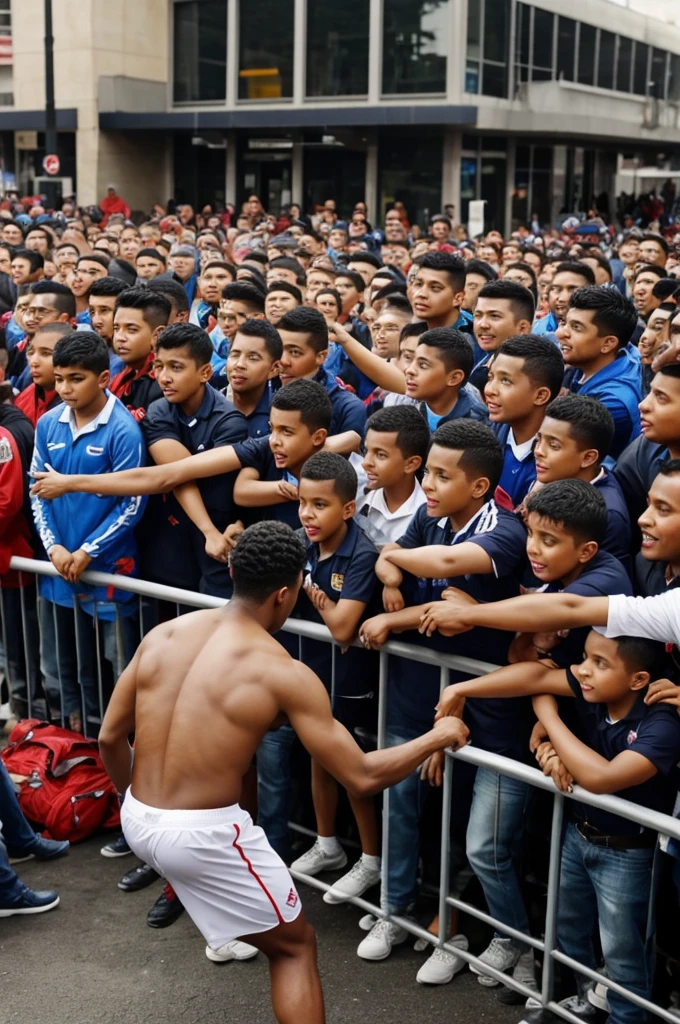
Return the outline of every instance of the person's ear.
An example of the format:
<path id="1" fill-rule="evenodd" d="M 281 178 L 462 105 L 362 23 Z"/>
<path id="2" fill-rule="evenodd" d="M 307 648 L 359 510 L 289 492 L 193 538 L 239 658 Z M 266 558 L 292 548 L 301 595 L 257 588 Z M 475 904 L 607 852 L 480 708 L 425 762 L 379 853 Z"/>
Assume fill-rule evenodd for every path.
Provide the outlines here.
<path id="1" fill-rule="evenodd" d="M 167 325 L 158 325 L 154 330 L 152 336 L 152 348 L 155 352 L 158 342 L 158 340 L 161 334 L 166 328 Z"/>
<path id="2" fill-rule="evenodd" d="M 105 389 L 108 387 L 110 380 L 110 371 L 105 369 L 99 376 L 98 381 L 100 388 Z"/>
<path id="3" fill-rule="evenodd" d="M 465 374 L 463 370 L 459 369 L 454 369 L 447 376 L 447 386 L 452 387 L 462 387 L 465 379 Z"/>
<path id="4" fill-rule="evenodd" d="M 57 322 L 64 323 L 68 323 L 70 322 L 70 318 L 68 313 L 61 313 L 57 318 Z"/>
<path id="5" fill-rule="evenodd" d="M 647 687 L 651 680 L 650 673 L 646 671 L 638 671 L 633 675 L 630 687 L 631 691 L 639 691 Z"/>
<path id="6" fill-rule="evenodd" d="M 465 299 L 465 291 L 463 290 L 454 294 L 452 306 L 455 307 L 461 307 Z"/>
<path id="7" fill-rule="evenodd" d="M 477 500 L 485 496 L 490 491 L 490 480 L 486 477 L 480 477 L 475 480 L 472 485 L 471 497 Z"/>
<path id="8" fill-rule="evenodd" d="M 602 354 L 609 354 L 618 350 L 619 346 L 619 339 L 613 335 L 607 335 L 602 341 L 600 350 Z"/>
<path id="9" fill-rule="evenodd" d="M 517 327 L 517 335 L 525 335 L 531 333 L 532 325 L 527 319 L 523 319 L 518 322 Z"/>
<path id="10" fill-rule="evenodd" d="M 406 473 L 416 473 L 421 467 L 423 463 L 422 457 L 418 455 L 414 455 L 405 460 L 404 469 Z"/>
<path id="11" fill-rule="evenodd" d="M 200 367 L 199 368 L 199 378 L 201 383 L 207 383 L 213 375 L 213 368 L 211 363 L 207 363 Z"/>
<path id="12" fill-rule="evenodd" d="M 272 362 L 267 378 L 269 380 L 276 378 L 280 373 L 280 364 L 278 360 Z"/>
<path id="13" fill-rule="evenodd" d="M 343 519 L 346 520 L 353 518 L 356 512 L 356 500 L 352 499 L 343 506 Z"/>
<path id="14" fill-rule="evenodd" d="M 552 396 L 549 388 L 544 386 L 538 388 L 535 393 L 534 400 L 534 406 L 545 406 L 552 400 Z"/>
<path id="15" fill-rule="evenodd" d="M 581 461 L 580 468 L 585 469 L 590 468 L 598 464 L 599 460 L 599 453 L 597 449 L 587 449 L 581 453 Z"/>
<path id="16" fill-rule="evenodd" d="M 322 366 L 326 359 L 328 355 L 328 348 L 316 353 L 315 360 L 317 366 Z"/>
<path id="17" fill-rule="evenodd" d="M 579 564 L 583 565 L 593 559 L 599 549 L 598 543 L 594 541 L 586 541 L 578 547 L 578 558 Z"/>
<path id="18" fill-rule="evenodd" d="M 315 448 L 322 448 L 326 442 L 329 432 L 324 428 L 318 428 L 311 436 L 312 443 Z"/>

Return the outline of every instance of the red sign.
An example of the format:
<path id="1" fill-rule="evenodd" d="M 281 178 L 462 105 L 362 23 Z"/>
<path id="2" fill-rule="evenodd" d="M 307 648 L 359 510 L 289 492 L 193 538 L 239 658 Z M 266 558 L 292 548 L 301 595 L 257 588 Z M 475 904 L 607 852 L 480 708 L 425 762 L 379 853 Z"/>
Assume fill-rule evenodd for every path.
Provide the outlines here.
<path id="1" fill-rule="evenodd" d="M 43 161 L 43 168 L 46 173 L 51 176 L 54 176 L 58 174 L 60 169 L 60 161 L 58 155 L 54 154 L 47 154 Z"/>

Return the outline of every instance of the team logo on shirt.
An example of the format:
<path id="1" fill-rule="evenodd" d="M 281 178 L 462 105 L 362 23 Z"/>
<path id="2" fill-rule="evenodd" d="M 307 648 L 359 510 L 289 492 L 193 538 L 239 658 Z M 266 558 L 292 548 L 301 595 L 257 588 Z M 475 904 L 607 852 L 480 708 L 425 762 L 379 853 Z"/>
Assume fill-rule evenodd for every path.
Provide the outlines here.
<path id="1" fill-rule="evenodd" d="M 344 574 L 338 573 L 333 573 L 331 576 L 331 588 L 336 591 L 342 591 L 344 584 Z"/>
<path id="2" fill-rule="evenodd" d="M 286 901 L 287 905 L 294 908 L 297 904 L 299 899 L 298 895 L 295 890 L 291 887 Z"/>
<path id="3" fill-rule="evenodd" d="M 101 456 L 104 452 L 104 447 L 99 447 L 92 445 L 88 445 L 86 448 L 86 454 L 93 456 Z"/>
<path id="4" fill-rule="evenodd" d="M 633 744 L 637 740 L 638 736 L 637 731 L 632 730 L 628 733 L 627 740 L 628 745 Z"/>
<path id="5" fill-rule="evenodd" d="M 10 443 L 7 438 L 2 438 L 0 441 L 0 464 L 5 464 L 11 462 L 13 459 L 13 455 Z"/>
<path id="6" fill-rule="evenodd" d="M 57 442 L 47 441 L 47 447 L 50 451 L 65 448 L 65 442 Z"/>

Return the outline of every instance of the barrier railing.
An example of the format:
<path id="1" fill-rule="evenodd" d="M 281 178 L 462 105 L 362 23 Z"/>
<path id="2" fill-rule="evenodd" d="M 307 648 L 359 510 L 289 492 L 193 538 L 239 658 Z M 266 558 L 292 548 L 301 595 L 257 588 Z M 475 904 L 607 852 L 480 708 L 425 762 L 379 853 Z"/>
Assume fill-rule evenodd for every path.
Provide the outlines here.
<path id="1" fill-rule="evenodd" d="M 680 820 L 615 796 L 594 794 L 574 784 L 571 792 L 562 793 L 537 769 L 470 745 L 461 751 L 447 753 L 444 773 L 441 830 L 441 863 L 439 885 L 439 935 L 434 935 L 411 919 L 395 915 L 359 896 L 347 900 L 377 918 L 386 918 L 416 937 L 446 950 L 523 995 L 531 997 L 563 1019 L 578 1024 L 582 1020 L 554 999 L 555 965 L 560 963 L 594 982 L 600 982 L 645 1011 L 673 1024 L 677 1024 L 677 1015 L 641 997 L 606 976 L 570 958 L 558 948 L 557 913 L 565 800 L 576 800 L 582 804 L 620 816 L 643 827 L 680 840 Z M 449 895 L 450 837 L 454 760 L 460 760 L 527 784 L 553 797 L 544 939 L 518 931 L 471 904 Z M 543 967 L 538 993 L 510 976 L 497 971 L 466 950 L 449 944 L 447 926 L 449 908 L 457 909 L 493 927 L 497 931 L 543 954 Z M 393 656 L 440 668 L 440 691 L 448 685 L 450 672 L 484 675 L 499 667 L 493 664 L 445 654 L 391 640 L 380 649 L 377 748 L 385 747 L 388 692 L 388 659 Z M 146 632 L 144 600 L 151 599 L 175 604 L 177 615 L 182 607 L 198 609 L 220 608 L 227 600 L 146 581 L 90 571 L 81 576 L 84 583 L 126 591 L 138 595 L 140 636 Z M 26 703 L 31 714 L 34 701 L 30 676 L 31 664 L 37 664 L 31 645 L 36 639 L 26 587 L 10 593 L 21 623 L 7 615 L 8 590 L 0 590 L 0 606 L 6 675 L 11 689 L 14 683 L 8 648 L 23 655 L 27 678 Z M 290 618 L 282 629 L 298 636 L 332 643 L 336 657 L 337 646 L 325 626 Z M 58 576 L 50 562 L 14 557 L 10 567 L 22 576 Z M 383 793 L 382 873 L 385 878 L 390 855 L 388 822 L 390 791 Z M 92 619 L 97 639 L 95 646 L 100 720 L 105 709 L 101 646 L 97 630 L 96 608 Z M 315 877 L 293 871 L 297 879 L 326 892 L 332 886 Z M 124 662 L 120 628 L 115 629 L 117 661 Z M 655 887 L 652 883 L 648 920 L 652 922 Z M 85 730 L 97 717 L 84 715 Z M 37 629 L 44 653 L 46 639 Z M 60 680 L 60 701 L 63 710 L 63 693 Z M 15 635 L 20 624 L 22 637 Z"/>

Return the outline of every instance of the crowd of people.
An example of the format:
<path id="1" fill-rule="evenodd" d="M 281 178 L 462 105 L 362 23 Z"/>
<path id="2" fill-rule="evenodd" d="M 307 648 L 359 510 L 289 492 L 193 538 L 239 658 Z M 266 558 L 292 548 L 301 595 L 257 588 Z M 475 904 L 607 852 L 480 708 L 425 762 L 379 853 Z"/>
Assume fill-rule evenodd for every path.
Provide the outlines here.
<path id="1" fill-rule="evenodd" d="M 361 202 L 343 222 L 331 200 L 312 218 L 293 206 L 274 219 L 253 195 L 237 217 L 183 206 L 134 223 L 112 189 L 102 215 L 67 204 L 58 212 L 0 204 L 0 373 L 0 573 L 8 697 L 14 717 L 46 717 L 91 736 L 101 723 L 100 691 L 108 699 L 146 630 L 176 613 L 162 601 L 138 602 L 130 591 L 85 583 L 88 568 L 230 599 L 233 585 L 230 560 L 250 524 L 275 520 L 297 530 L 305 546 L 304 580 L 292 615 L 327 628 L 336 645 L 281 632 L 276 639 L 325 683 L 335 719 L 362 738 L 375 732 L 379 649 L 394 635 L 419 648 L 496 663 L 500 670 L 471 681 L 458 672 L 440 699 L 440 669 L 426 662 L 389 657 L 387 743 L 390 748 L 428 734 L 434 717 L 462 716 L 474 747 L 541 767 L 560 790 L 576 784 L 671 814 L 678 789 L 680 692 L 674 635 L 637 634 L 632 610 L 620 631 L 597 632 L 575 598 L 657 597 L 680 587 L 680 243 L 659 233 L 567 219 L 558 229 L 467 237 L 444 212 L 420 232 L 397 203 L 375 230 Z M 352 867 L 338 836 L 339 785 L 321 757 L 311 757 L 311 796 L 318 837 L 308 850 L 291 849 L 288 821 L 301 778 L 292 723 L 265 734 L 257 750 L 253 806 L 270 845 L 295 871 L 310 876 L 341 872 L 323 899 L 338 904 L 380 886 L 381 905 L 391 915 L 411 915 L 422 883 L 438 875 L 430 812 L 443 769 L 440 752 L 391 788 L 388 813 L 390 863 L 382 870 L 375 798 L 353 789 L 347 795 L 361 854 Z M 648 904 L 657 834 L 617 815 L 570 801 L 564 837 L 557 940 L 563 952 L 637 994 L 669 1004 L 677 945 L 664 949 L 665 971 L 655 973 Z M 517 934 L 536 932 L 527 897 L 527 835 L 546 835 L 546 812 L 528 784 L 457 760 L 453 773 L 451 892 L 458 896 L 477 883 L 490 914 Z M 611 1024 L 642 1024 L 648 1015 L 625 998 L 580 976 L 565 982 L 564 1006 L 585 1021 L 607 1008 Z M 537 990 L 534 947 L 498 932 L 473 968 L 483 986 L 498 986 L 485 965 Z M 357 955 L 379 962 L 410 936 L 389 918 L 369 919 Z M 55 894 L 33 894 L 6 868 L 0 875 L 0 914 L 52 908 Z M 446 984 L 467 964 L 438 947 L 416 972 L 420 983 Z M 672 841 L 663 847 L 663 899 L 678 911 L 680 848 Z M 149 925 L 164 928 L 182 913 L 183 903 L 169 883 L 149 914 Z M 49 559 L 58 574 L 35 579 L 9 569 L 12 555 Z M 158 879 L 156 867 L 144 862 L 125 874 L 120 888 L 136 891 Z M 210 959 L 246 959 L 258 949 L 233 941 L 206 950 Z M 447 925 L 453 946 L 469 949 L 454 911 Z M 108 857 L 132 852 L 122 835 L 101 850 Z"/>

